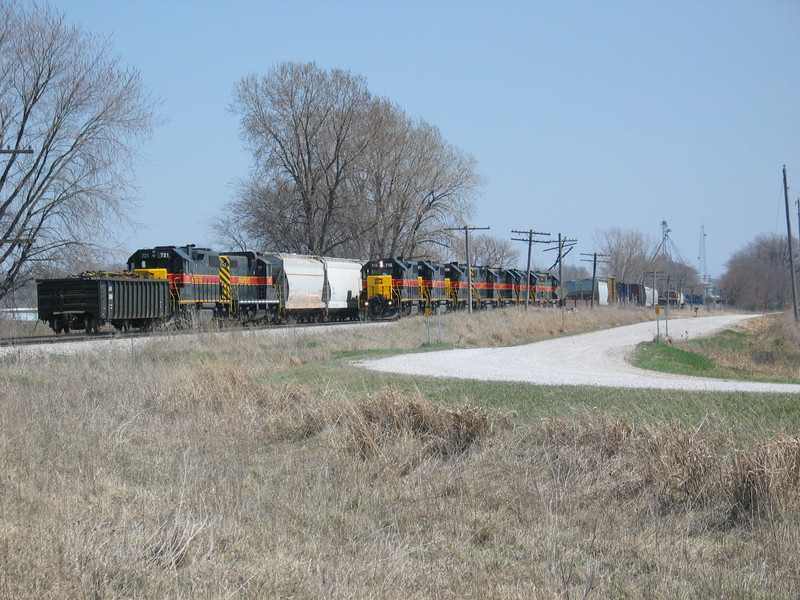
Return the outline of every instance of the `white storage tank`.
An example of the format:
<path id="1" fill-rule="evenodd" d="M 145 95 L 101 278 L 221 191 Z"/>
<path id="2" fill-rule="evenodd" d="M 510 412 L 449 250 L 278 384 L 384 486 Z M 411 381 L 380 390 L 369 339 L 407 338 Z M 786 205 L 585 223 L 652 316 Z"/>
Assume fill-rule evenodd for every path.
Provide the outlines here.
<path id="1" fill-rule="evenodd" d="M 609 286 L 607 281 L 598 280 L 596 281 L 597 291 L 597 297 L 598 305 L 603 306 L 608 306 L 609 302 Z"/>
<path id="2" fill-rule="evenodd" d="M 645 286 L 645 295 L 644 306 L 649 307 L 658 305 L 658 293 L 656 289 L 649 287 Z"/>

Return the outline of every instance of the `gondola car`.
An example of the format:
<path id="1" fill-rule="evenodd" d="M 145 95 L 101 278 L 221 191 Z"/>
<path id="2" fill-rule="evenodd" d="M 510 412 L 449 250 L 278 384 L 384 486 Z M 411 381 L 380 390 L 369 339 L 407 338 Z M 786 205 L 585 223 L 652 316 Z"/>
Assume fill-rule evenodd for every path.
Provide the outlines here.
<path id="1" fill-rule="evenodd" d="M 38 318 L 47 323 L 57 333 L 67 333 L 73 330 L 84 330 L 88 333 L 97 332 L 106 322 L 121 330 L 132 328 L 147 329 L 171 319 L 173 312 L 169 282 L 131 273 L 85 273 L 75 277 L 37 280 Z"/>

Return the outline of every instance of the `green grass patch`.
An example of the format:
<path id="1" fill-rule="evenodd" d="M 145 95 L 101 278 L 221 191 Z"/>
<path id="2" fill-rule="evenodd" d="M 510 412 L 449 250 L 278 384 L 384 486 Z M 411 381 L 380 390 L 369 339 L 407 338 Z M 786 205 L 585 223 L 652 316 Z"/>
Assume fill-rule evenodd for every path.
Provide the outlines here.
<path id="1" fill-rule="evenodd" d="M 748 349 L 751 338 L 748 334 L 742 331 L 737 331 L 726 329 L 711 337 L 692 340 L 689 343 L 700 348 L 711 348 L 723 351 L 740 352 Z"/>
<path id="2" fill-rule="evenodd" d="M 679 349 L 667 344 L 656 342 L 643 342 L 638 345 L 632 361 L 633 365 L 640 368 L 662 372 L 699 376 L 714 377 L 716 370 L 716 365 L 712 360 L 701 354 Z"/>
<path id="3" fill-rule="evenodd" d="M 402 354 L 406 354 L 437 351 L 454 349 L 454 345 L 441 341 L 437 341 L 430 344 L 426 343 L 415 349 L 401 349 L 397 348 L 393 349 L 388 348 L 378 349 L 336 350 L 332 352 L 332 357 L 336 359 L 364 359 L 379 358 Z"/>
<path id="4" fill-rule="evenodd" d="M 647 342 L 639 344 L 631 360 L 632 364 L 640 368 L 669 373 L 725 379 L 786 383 L 798 383 L 800 379 L 793 373 L 799 373 L 796 365 L 800 365 L 800 350 L 791 342 L 781 339 L 763 339 L 743 331 L 724 330 L 713 336 L 676 342 L 675 346 L 657 342 Z M 772 371 L 763 369 L 762 365 L 775 365 Z"/>

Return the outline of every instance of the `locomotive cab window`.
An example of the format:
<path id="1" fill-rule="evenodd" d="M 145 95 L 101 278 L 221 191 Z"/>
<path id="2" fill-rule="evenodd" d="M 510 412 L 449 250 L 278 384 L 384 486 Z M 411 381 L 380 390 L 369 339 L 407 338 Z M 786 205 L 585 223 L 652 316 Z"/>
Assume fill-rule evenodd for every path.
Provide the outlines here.
<path id="1" fill-rule="evenodd" d="M 392 274 L 391 266 L 387 265 L 380 267 L 377 265 L 370 265 L 367 270 L 367 275 L 371 276 L 390 275 Z"/>

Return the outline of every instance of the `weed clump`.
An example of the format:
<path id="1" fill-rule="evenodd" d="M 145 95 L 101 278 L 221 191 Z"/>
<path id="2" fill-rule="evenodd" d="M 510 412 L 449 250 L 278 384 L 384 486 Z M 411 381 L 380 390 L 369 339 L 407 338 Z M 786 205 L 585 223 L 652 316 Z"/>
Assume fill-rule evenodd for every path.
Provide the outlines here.
<path id="1" fill-rule="evenodd" d="M 422 454 L 444 458 L 465 453 L 475 444 L 489 435 L 496 423 L 487 410 L 470 405 L 453 408 L 436 407 L 417 393 L 410 396 L 403 396 L 392 390 L 383 390 L 354 402 L 345 425 L 350 449 L 363 459 L 368 459 L 382 454 L 383 448 L 403 438 L 409 438 L 415 440 Z"/>
<path id="2" fill-rule="evenodd" d="M 756 518 L 781 518 L 800 507 L 800 438 L 785 436 L 762 442 L 747 450 L 723 450 L 717 440 L 702 437 L 698 432 L 670 424 L 647 425 L 634 429 L 627 420 L 604 415 L 576 415 L 572 417 L 549 419 L 541 423 L 549 459 L 560 465 L 556 472 L 575 472 L 592 473 L 592 493 L 610 497 L 646 497 L 655 515 L 706 509 L 709 524 L 726 523 L 731 526 Z"/>
<path id="3" fill-rule="evenodd" d="M 730 493 L 732 502 L 731 520 L 736 521 L 748 518 L 772 516 L 783 514 L 788 510 L 797 507 L 800 494 L 800 439 L 782 436 L 770 441 L 761 443 L 749 452 L 742 453 L 734 457 L 729 476 Z"/>

